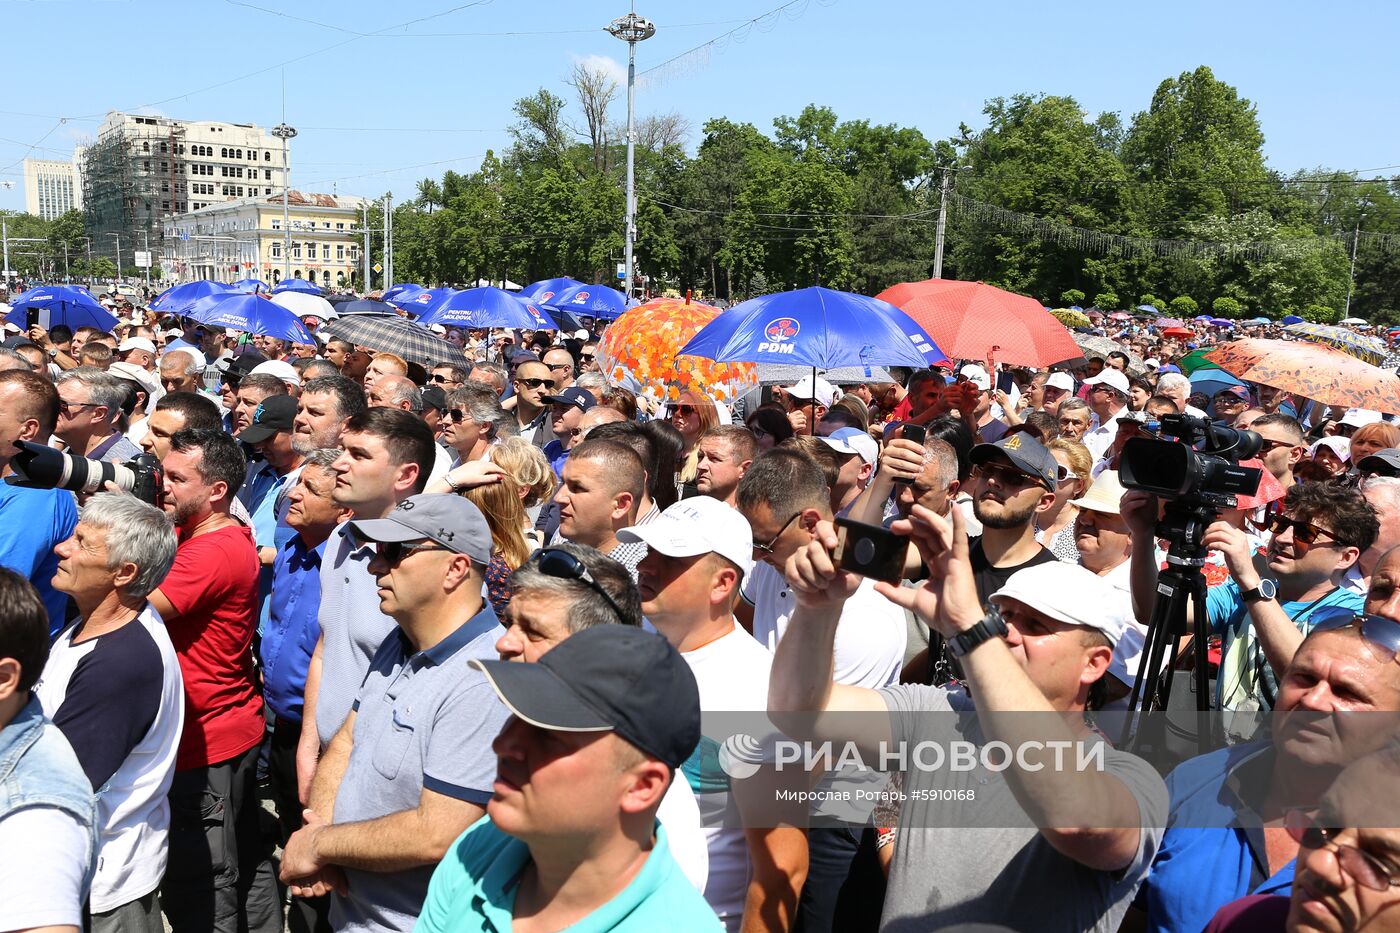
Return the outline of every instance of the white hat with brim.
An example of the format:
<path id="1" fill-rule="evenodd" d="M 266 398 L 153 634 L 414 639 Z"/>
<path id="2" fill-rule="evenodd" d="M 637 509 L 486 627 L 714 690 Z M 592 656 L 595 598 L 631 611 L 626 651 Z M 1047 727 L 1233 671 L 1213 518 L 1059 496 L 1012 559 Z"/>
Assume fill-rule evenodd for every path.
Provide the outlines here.
<path id="1" fill-rule="evenodd" d="M 1117 470 L 1104 470 L 1094 480 L 1088 492 L 1078 499 L 1071 500 L 1069 504 L 1078 508 L 1115 515 L 1121 514 L 1121 499 L 1126 491 L 1122 485 Z"/>
<path id="2" fill-rule="evenodd" d="M 1110 608 L 1117 603 L 1111 585 L 1090 571 L 1080 566 L 1059 561 L 1054 561 L 1019 570 L 1011 576 L 1003 586 L 991 595 L 990 599 L 1013 598 L 1039 613 L 1065 624 L 1086 627 L 1101 632 L 1112 645 L 1116 645 L 1126 626 L 1125 618 Z"/>

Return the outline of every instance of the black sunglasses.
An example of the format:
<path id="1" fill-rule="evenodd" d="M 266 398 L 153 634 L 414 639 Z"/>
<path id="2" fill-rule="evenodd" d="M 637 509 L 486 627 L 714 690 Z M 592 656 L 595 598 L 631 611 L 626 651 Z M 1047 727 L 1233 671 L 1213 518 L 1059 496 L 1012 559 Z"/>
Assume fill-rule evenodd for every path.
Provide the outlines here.
<path id="1" fill-rule="evenodd" d="M 470 418 L 470 413 L 460 408 L 445 410 L 444 415 L 455 424 L 460 424 Z"/>
<path id="2" fill-rule="evenodd" d="M 529 388 L 534 388 L 545 387 L 551 389 L 555 388 L 555 381 L 551 379 L 535 378 L 519 378 L 517 380 L 520 384 Z"/>
<path id="3" fill-rule="evenodd" d="M 439 545 L 420 543 L 406 542 L 375 542 L 376 554 L 383 559 L 391 566 L 398 566 L 403 559 L 411 554 L 432 551 L 446 551 L 450 549 Z"/>
<path id="4" fill-rule="evenodd" d="M 670 407 L 668 417 L 673 417 L 677 414 L 681 414 L 688 417 L 696 414 L 696 407 L 686 404 L 672 404 Z"/>
<path id="5" fill-rule="evenodd" d="M 612 597 L 606 592 L 591 574 L 581 560 L 563 549 L 545 548 L 536 552 L 537 566 L 542 573 L 555 578 L 576 580 L 582 582 L 605 600 L 622 624 L 631 624 Z"/>
<path id="6" fill-rule="evenodd" d="M 1334 533 L 1308 522 L 1290 518 L 1280 513 L 1271 512 L 1266 514 L 1262 521 L 1249 520 L 1258 529 L 1272 531 L 1276 537 L 1292 527 L 1295 543 L 1308 547 L 1314 546 L 1320 536 L 1325 535 L 1333 539 L 1319 546 L 1330 544 L 1340 544 Z"/>

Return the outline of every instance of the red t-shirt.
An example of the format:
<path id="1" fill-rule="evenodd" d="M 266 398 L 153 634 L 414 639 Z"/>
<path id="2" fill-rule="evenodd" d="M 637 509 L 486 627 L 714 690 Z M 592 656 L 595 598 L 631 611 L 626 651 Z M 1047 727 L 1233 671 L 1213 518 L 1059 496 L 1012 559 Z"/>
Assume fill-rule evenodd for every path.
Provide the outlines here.
<path id="1" fill-rule="evenodd" d="M 176 763 L 176 771 L 217 764 L 256 746 L 264 733 L 263 701 L 254 678 L 251 645 L 257 619 L 259 562 L 250 529 L 238 524 L 192 538 L 182 539 L 172 568 L 159 588 L 178 616 L 166 624 L 180 663 L 185 693 L 185 720 Z"/>

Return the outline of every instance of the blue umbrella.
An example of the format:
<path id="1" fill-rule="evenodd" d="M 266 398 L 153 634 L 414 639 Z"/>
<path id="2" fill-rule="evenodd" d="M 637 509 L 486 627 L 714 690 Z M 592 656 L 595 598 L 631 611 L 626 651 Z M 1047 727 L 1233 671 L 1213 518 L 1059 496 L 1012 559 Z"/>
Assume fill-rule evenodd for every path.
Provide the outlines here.
<path id="1" fill-rule="evenodd" d="M 1155 315 L 1160 313 L 1157 308 L 1149 304 L 1144 304 L 1136 306 L 1136 310 L 1150 313 Z"/>
<path id="2" fill-rule="evenodd" d="M 874 298 L 816 287 L 752 298 L 732 308 L 705 326 L 680 350 L 678 355 L 695 355 L 723 362 L 745 362 L 797 364 L 824 370 L 847 366 L 901 365 L 922 368 L 932 364 L 950 365 L 946 355 L 913 319 L 892 304 Z"/>
<path id="3" fill-rule="evenodd" d="M 1287 315 L 1281 319 L 1281 324 L 1288 325 L 1302 323 L 1306 320 L 1302 317 L 1297 315 Z"/>
<path id="4" fill-rule="evenodd" d="M 416 317 L 421 317 L 438 307 L 449 297 L 457 293 L 457 289 L 443 287 L 404 293 L 394 296 L 386 295 L 384 300 Z"/>
<path id="5" fill-rule="evenodd" d="M 200 280 L 172 286 L 152 301 L 150 306 L 153 310 L 178 315 L 187 315 L 189 309 L 199 301 L 210 296 L 228 294 L 235 291 L 235 287 L 225 283 L 206 280 Z"/>
<path id="6" fill-rule="evenodd" d="M 253 278 L 249 278 L 235 281 L 232 287 L 242 290 L 249 290 L 257 292 L 267 292 L 270 288 L 266 283 L 259 279 Z"/>
<path id="7" fill-rule="evenodd" d="M 85 289 L 78 286 L 38 286 L 20 294 L 13 300 L 10 311 L 5 318 L 6 322 L 24 328 L 28 328 L 31 311 L 35 323 L 47 330 L 57 324 L 63 324 L 74 331 L 83 326 L 94 326 L 106 332 L 116 325 L 118 319 L 105 308 Z"/>
<path id="8" fill-rule="evenodd" d="M 576 317 L 565 310 L 541 304 L 536 306 L 541 310 L 557 325 L 558 329 L 572 333 L 581 329 L 585 329 L 583 323 Z"/>
<path id="9" fill-rule="evenodd" d="M 1214 319 L 1210 315 L 1205 314 L 1196 316 L 1193 320 L 1199 322 L 1208 322 Z"/>
<path id="10" fill-rule="evenodd" d="M 288 291 L 302 291 L 317 294 L 321 294 L 321 288 L 312 283 L 307 280 L 293 277 L 294 278 L 285 279 L 273 288 L 273 293 Z"/>
<path id="11" fill-rule="evenodd" d="M 269 336 L 301 344 L 316 344 L 315 339 L 294 313 L 263 295 L 243 292 L 232 292 L 208 297 L 198 302 L 187 311 L 187 316 L 208 325 L 253 334 Z"/>
<path id="12" fill-rule="evenodd" d="M 540 302 L 549 303 L 551 298 L 566 290 L 584 285 L 584 283 L 568 277 L 560 277 L 538 281 L 526 286 L 520 290 L 519 296 L 525 298 L 533 298 Z"/>
<path id="13" fill-rule="evenodd" d="M 1249 320 L 1249 323 L 1264 324 L 1268 324 L 1272 323 L 1270 318 L 1263 316 L 1258 316 Z"/>
<path id="14" fill-rule="evenodd" d="M 382 293 L 382 300 L 391 302 L 396 298 L 402 297 L 410 298 L 415 294 L 425 290 L 423 287 L 415 283 L 402 283 L 393 285 Z"/>
<path id="15" fill-rule="evenodd" d="M 1221 318 L 1211 318 L 1208 322 L 1214 326 L 1229 328 L 1233 328 L 1235 325 L 1233 321 Z"/>
<path id="16" fill-rule="evenodd" d="M 1193 392 L 1202 392 L 1210 398 L 1223 389 L 1244 384 L 1241 380 L 1223 370 L 1215 368 L 1198 369 L 1190 378 Z"/>
<path id="17" fill-rule="evenodd" d="M 552 307 L 565 310 L 575 315 L 589 316 L 605 320 L 614 320 L 627 310 L 627 299 L 621 292 L 604 285 L 579 285 L 556 294 L 549 300 L 537 299 Z"/>
<path id="18" fill-rule="evenodd" d="M 469 328 L 554 329 L 556 325 L 534 304 L 521 300 L 511 293 L 497 287 L 484 286 L 463 290 L 449 297 L 434 309 L 418 319 L 420 324 L 429 325 L 437 324 Z"/>

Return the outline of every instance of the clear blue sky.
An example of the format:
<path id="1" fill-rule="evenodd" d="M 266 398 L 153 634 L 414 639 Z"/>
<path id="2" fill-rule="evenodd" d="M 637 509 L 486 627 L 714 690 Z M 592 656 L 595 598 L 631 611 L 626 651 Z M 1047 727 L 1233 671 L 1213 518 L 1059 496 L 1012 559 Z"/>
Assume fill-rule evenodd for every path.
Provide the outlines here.
<path id="1" fill-rule="evenodd" d="M 308 190 L 407 197 L 420 177 L 474 169 L 487 149 L 504 149 L 512 101 L 543 86 L 567 96 L 563 81 L 575 60 L 607 55 L 625 70 L 626 46 L 600 29 L 627 9 L 626 0 L 406 0 L 384 5 L 352 0 L 149 0 L 0 0 L 8 56 L 5 92 L 0 98 L 0 180 L 17 183 L 0 194 L 0 208 L 23 209 L 20 162 L 32 142 L 38 157 L 62 157 L 95 132 L 105 111 L 145 109 L 178 118 L 277 124 L 285 71 L 287 120 L 301 131 L 293 146 L 293 185 Z M 833 107 L 840 117 L 917 126 L 931 139 L 953 134 L 961 121 L 980 127 L 984 99 L 1026 91 L 1073 95 L 1090 114 L 1118 110 L 1126 120 L 1147 106 L 1160 80 L 1205 63 L 1258 106 L 1271 167 L 1369 169 L 1400 164 L 1399 68 L 1386 44 L 1400 32 L 1400 3 L 1362 2 L 1330 6 L 1301 2 L 1061 2 L 943 3 L 921 0 L 807 0 L 675 63 L 638 87 L 638 113 L 677 111 L 690 121 L 692 151 L 704 120 L 719 115 L 770 129 L 772 119 L 814 102 Z M 658 35 L 638 47 L 638 73 L 717 37 L 776 6 L 783 0 L 644 0 L 637 11 L 657 23 Z"/>

